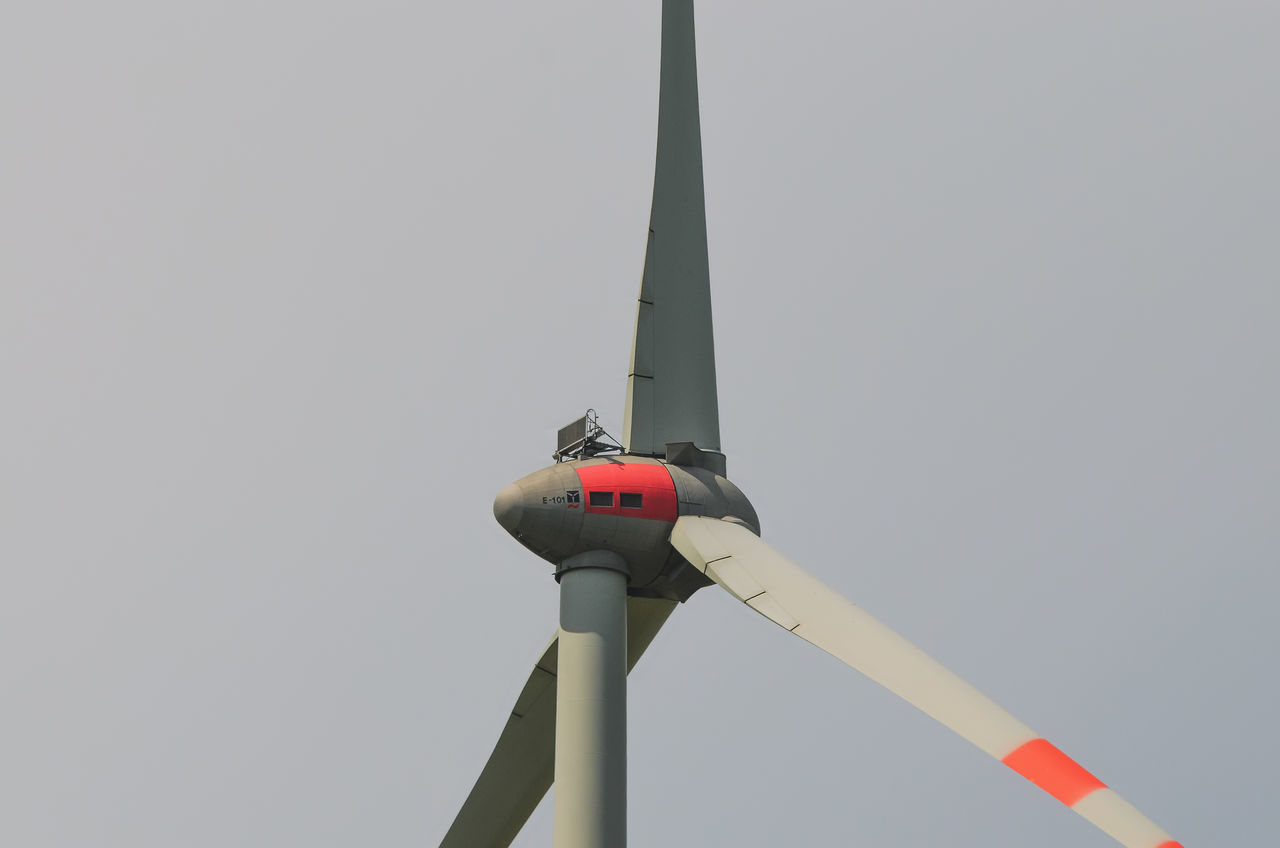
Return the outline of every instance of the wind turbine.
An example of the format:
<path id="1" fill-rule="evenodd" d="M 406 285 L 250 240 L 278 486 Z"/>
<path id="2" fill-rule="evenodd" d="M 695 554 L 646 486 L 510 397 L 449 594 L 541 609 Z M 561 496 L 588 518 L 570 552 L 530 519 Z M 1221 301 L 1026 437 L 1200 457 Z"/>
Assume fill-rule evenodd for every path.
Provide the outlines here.
<path id="1" fill-rule="evenodd" d="M 1022 775 L 1129 848 L 1182 848 L 1171 837 L 1083 767 L 919 649 L 799 568 L 760 539 L 760 521 L 746 496 L 729 480 L 719 437 L 697 90 L 692 0 L 663 0 L 658 139 L 653 204 L 628 378 L 621 445 L 610 444 L 591 414 L 560 431 L 555 464 L 523 478 L 500 492 L 494 503 L 495 518 L 524 546 L 555 565 L 560 589 L 560 629 L 535 665 L 483 771 L 444 838 L 441 848 L 508 846 L 555 780 L 554 835 L 555 848 L 617 848 L 626 842 L 626 676 L 675 608 L 700 588 L 718 586 L 758 613 L 865 674 Z"/>

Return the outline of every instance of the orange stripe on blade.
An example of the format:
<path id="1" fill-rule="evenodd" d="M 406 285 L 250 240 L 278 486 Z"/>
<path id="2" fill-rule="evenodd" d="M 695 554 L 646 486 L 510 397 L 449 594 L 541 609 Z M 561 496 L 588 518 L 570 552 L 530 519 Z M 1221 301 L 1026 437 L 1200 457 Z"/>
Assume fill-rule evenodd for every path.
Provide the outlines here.
<path id="1" fill-rule="evenodd" d="M 1066 805 L 1071 806 L 1094 791 L 1106 787 L 1103 783 L 1073 760 L 1043 738 L 1036 738 L 1024 744 L 1005 757 L 1001 761 Z"/>
<path id="2" fill-rule="evenodd" d="M 1181 843 L 1175 841 L 1169 840 L 1156 847 L 1159 848 L 1184 848 Z"/>

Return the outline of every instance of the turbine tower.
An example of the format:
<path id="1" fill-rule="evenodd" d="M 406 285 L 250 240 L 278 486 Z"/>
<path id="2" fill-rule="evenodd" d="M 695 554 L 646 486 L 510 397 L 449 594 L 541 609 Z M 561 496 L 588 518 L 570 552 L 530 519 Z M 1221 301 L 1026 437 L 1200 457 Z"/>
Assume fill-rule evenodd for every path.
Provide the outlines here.
<path id="1" fill-rule="evenodd" d="M 493 508 L 498 522 L 527 549 L 555 565 L 560 589 L 559 630 L 532 670 L 486 765 L 442 842 L 440 848 L 496 848 L 509 845 L 554 781 L 554 848 L 621 848 L 626 843 L 626 677 L 676 606 L 701 588 L 718 586 L 756 612 L 861 672 L 1013 769 L 1129 848 L 1182 848 L 1171 837 L 1060 750 L 896 633 L 800 569 L 760 538 L 760 521 L 746 496 L 729 479 L 720 443 L 709 280 L 692 0 L 664 0 L 662 12 L 659 118 L 653 203 L 626 392 L 622 444 L 610 443 L 591 413 L 561 430 L 554 463 L 499 492 Z"/>

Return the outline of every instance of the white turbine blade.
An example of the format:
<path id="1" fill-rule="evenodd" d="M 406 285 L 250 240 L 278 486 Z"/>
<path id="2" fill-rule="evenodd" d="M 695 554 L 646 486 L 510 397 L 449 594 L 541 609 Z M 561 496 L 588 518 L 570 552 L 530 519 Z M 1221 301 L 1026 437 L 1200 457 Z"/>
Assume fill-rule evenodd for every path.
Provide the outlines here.
<path id="1" fill-rule="evenodd" d="M 1182 848 L 1171 837 L 1065 754 L 928 655 L 786 559 L 742 525 L 713 518 L 684 516 L 677 520 L 670 542 L 688 561 L 731 594 L 771 620 L 827 652 L 876 681 L 1053 795 L 1127 848 Z"/>
<path id="2" fill-rule="evenodd" d="M 553 639 L 536 664 L 519 696 L 496 745 L 481 774 L 441 843 L 441 848 L 504 848 L 510 844 L 553 783 L 558 637 Z M 627 666 L 631 670 L 676 606 L 675 601 L 632 597 L 627 600 Z"/>
<path id="3" fill-rule="evenodd" d="M 720 446 L 712 324 L 692 0 L 666 0 L 662 5 L 661 62 L 657 151 L 652 209 L 624 412 L 623 441 L 627 453 L 664 456 L 666 443 L 689 442 L 704 450 L 719 451 Z"/>

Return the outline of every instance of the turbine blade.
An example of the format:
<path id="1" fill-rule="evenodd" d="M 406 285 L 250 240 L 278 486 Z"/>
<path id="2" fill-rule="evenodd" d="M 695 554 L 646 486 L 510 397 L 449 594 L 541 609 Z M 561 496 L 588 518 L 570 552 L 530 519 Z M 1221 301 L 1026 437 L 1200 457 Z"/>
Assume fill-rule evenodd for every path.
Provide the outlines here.
<path id="1" fill-rule="evenodd" d="M 552 640 L 536 664 L 519 696 L 495 747 L 481 774 L 441 843 L 441 848 L 504 848 L 510 844 L 553 783 L 558 637 Z M 674 601 L 632 597 L 627 600 L 627 652 L 628 670 L 632 669 L 676 606 Z"/>
<path id="2" fill-rule="evenodd" d="M 664 457 L 666 443 L 689 442 L 704 450 L 720 451 L 697 83 L 692 0 L 664 0 L 662 13 L 659 115 L 653 203 L 626 396 L 622 440 L 627 453 Z"/>
<path id="3" fill-rule="evenodd" d="M 677 520 L 670 542 L 688 561 L 723 588 L 756 611 L 871 678 L 1053 795 L 1127 848 L 1182 848 L 1171 837 L 1073 760 L 931 657 L 792 563 L 743 526 L 714 518 L 682 516 Z"/>

